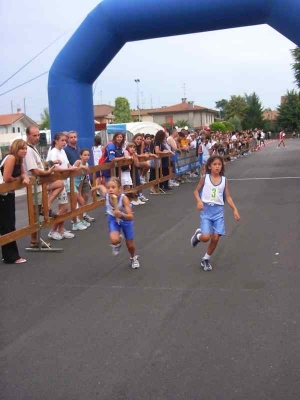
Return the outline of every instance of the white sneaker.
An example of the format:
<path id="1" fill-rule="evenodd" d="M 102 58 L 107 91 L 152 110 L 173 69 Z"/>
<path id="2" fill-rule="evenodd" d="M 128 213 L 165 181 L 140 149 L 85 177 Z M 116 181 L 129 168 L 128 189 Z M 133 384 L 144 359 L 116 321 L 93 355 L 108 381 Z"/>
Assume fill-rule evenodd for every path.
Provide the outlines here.
<path id="1" fill-rule="evenodd" d="M 90 227 L 91 224 L 85 220 L 84 219 L 80 221 L 81 224 L 87 227 Z"/>
<path id="2" fill-rule="evenodd" d="M 139 264 L 138 257 L 140 256 L 136 255 L 132 258 L 130 258 L 131 266 L 131 268 L 136 269 L 140 267 L 140 262 Z"/>
<path id="3" fill-rule="evenodd" d="M 49 233 L 48 236 L 49 237 L 54 240 L 62 240 L 64 238 L 63 235 L 56 231 L 53 232 L 53 231 Z"/>
<path id="4" fill-rule="evenodd" d="M 144 202 L 146 202 L 150 199 L 146 198 L 143 194 L 140 194 L 139 197 L 140 200 Z"/>
<path id="5" fill-rule="evenodd" d="M 145 204 L 144 200 L 143 202 L 139 197 L 137 201 L 139 203 L 137 204 L 144 205 Z"/>
<path id="6" fill-rule="evenodd" d="M 89 214 L 84 214 L 83 217 L 86 222 L 91 223 L 89 222 L 94 222 L 95 220 L 95 218 L 88 215 Z"/>
<path id="7" fill-rule="evenodd" d="M 140 204 L 141 203 L 136 200 L 133 200 L 129 203 L 136 206 Z"/>
<path id="8" fill-rule="evenodd" d="M 174 180 L 169 180 L 169 186 L 172 187 L 177 187 L 181 185 Z"/>
<path id="9" fill-rule="evenodd" d="M 62 234 L 63 238 L 70 239 L 75 237 L 75 233 L 74 235 L 72 232 L 65 230 Z"/>
<path id="10" fill-rule="evenodd" d="M 121 249 L 123 242 L 123 237 L 121 234 L 120 237 L 121 242 L 117 245 L 111 245 L 112 249 L 112 255 L 114 256 L 118 256 L 121 250 Z"/>
<path id="11" fill-rule="evenodd" d="M 76 223 L 73 223 L 72 226 L 72 231 L 80 230 L 84 230 L 87 229 L 87 226 L 84 225 L 80 222 Z"/>

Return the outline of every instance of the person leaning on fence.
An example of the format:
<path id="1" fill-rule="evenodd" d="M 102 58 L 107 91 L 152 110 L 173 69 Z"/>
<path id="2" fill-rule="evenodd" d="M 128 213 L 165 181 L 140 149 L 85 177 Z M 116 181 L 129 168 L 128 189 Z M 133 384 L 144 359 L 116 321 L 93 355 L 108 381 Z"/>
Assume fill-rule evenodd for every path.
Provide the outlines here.
<path id="1" fill-rule="evenodd" d="M 141 160 L 141 158 L 145 158 L 143 157 L 149 158 L 149 154 L 145 154 L 143 153 L 144 143 L 144 139 L 143 134 L 139 133 L 135 135 L 134 134 L 133 140 L 134 146 L 135 144 L 135 152 L 136 156 L 138 159 L 138 167 L 135 165 L 133 165 L 131 170 L 131 174 L 132 180 L 134 176 L 133 173 L 134 170 L 135 174 L 135 186 L 139 186 L 146 183 L 146 179 L 141 179 L 141 174 L 142 172 L 147 174 L 148 169 L 149 171 L 150 165 L 150 161 L 146 160 Z M 141 190 L 137 192 L 138 196 L 138 200 L 139 204 L 143 204 L 149 200 L 149 199 L 144 196 Z"/>
<path id="2" fill-rule="evenodd" d="M 65 136 L 66 140 L 66 146 L 65 144 L 64 150 L 68 159 L 70 165 L 74 165 L 74 164 L 80 157 L 80 149 L 78 146 L 78 135 L 76 131 L 69 131 L 68 134 L 68 144 L 67 141 L 67 136 Z"/>
<path id="3" fill-rule="evenodd" d="M 124 152 L 125 159 L 134 161 L 132 165 L 121 166 L 121 181 L 123 189 L 123 191 L 129 190 L 133 185 L 132 176 L 132 170 L 135 166 L 136 168 L 136 173 L 138 173 L 139 161 L 136 152 L 136 147 L 135 143 L 131 142 L 126 143 L 126 148 Z M 138 194 L 135 190 L 134 192 L 130 193 L 131 194 L 127 196 L 130 198 L 130 203 L 133 205 L 137 205 L 144 204 L 146 203 L 139 199 Z"/>
<path id="4" fill-rule="evenodd" d="M 169 146 L 170 152 L 171 150 L 174 154 L 178 153 L 181 153 L 181 151 L 178 147 L 177 142 L 178 134 L 177 129 L 172 129 L 169 136 L 167 138 L 167 145 Z M 181 184 L 174 179 L 170 179 L 169 182 L 169 186 L 172 187 L 177 187 Z M 170 167 L 171 172 L 172 171 L 174 166 L 174 157 L 173 155 L 172 160 Z"/>
<path id="5" fill-rule="evenodd" d="M 77 170 L 77 167 L 71 166 L 65 153 L 64 148 L 66 144 L 66 135 L 62 132 L 56 133 L 52 142 L 50 151 L 48 152 L 47 161 L 49 162 L 55 163 L 57 171 L 68 171 Z M 64 229 L 64 220 L 52 227 L 48 235 L 49 239 L 60 240 L 65 238 L 69 239 L 74 238 L 75 235 L 71 232 Z M 58 214 L 61 215 L 67 212 L 69 207 L 68 205 L 69 201 L 68 197 L 68 193 L 70 193 L 70 178 L 64 180 L 64 187 L 62 191 L 58 197 L 58 201 L 59 207 Z M 76 188 L 74 186 L 74 195 L 77 196 Z"/>
<path id="6" fill-rule="evenodd" d="M 27 153 L 24 159 L 24 166 L 25 170 L 29 177 L 32 176 L 37 178 L 49 176 L 53 173 L 55 169 L 55 165 L 52 165 L 49 169 L 45 170 L 45 166 L 42 160 L 42 157 L 36 147 L 38 143 L 40 138 L 40 134 L 39 129 L 33 126 L 31 126 L 26 129 L 27 149 Z M 55 217 L 57 214 L 52 211 L 51 207 L 54 201 L 60 194 L 64 188 L 64 184 L 62 180 L 57 180 L 47 185 L 48 197 L 48 201 L 49 217 Z M 37 185 L 37 199 L 33 195 L 33 204 L 36 204 L 36 199 L 41 214 L 42 210 L 42 185 Z M 31 248 L 38 248 L 39 246 L 37 232 L 31 234 L 30 245 Z M 56 164 L 60 164 L 59 160 L 55 160 Z"/>
<path id="7" fill-rule="evenodd" d="M 10 183 L 20 179 L 20 177 L 23 184 L 28 185 L 30 181 L 24 170 L 23 161 L 27 151 L 27 143 L 21 139 L 17 139 L 12 144 L 10 148 L 10 154 L 3 159 L 1 163 L 1 173 L 3 177 L 3 181 L 6 183 Z M 0 234 L 3 235 L 7 234 L 16 230 L 15 203 L 15 191 L 10 191 L 7 193 L 0 193 Z M 14 241 L 2 246 L 2 258 L 5 263 L 16 264 L 20 264 L 26 262 L 26 259 L 20 257 L 16 241 Z"/>
<path id="8" fill-rule="evenodd" d="M 99 164 L 99 160 L 101 159 L 103 150 L 101 135 L 96 135 L 94 138 L 94 144 L 92 147 L 93 160 L 94 166 L 98 166 Z M 96 185 L 99 185 L 101 182 L 101 171 L 96 171 Z M 100 192 L 96 192 L 97 196 L 100 196 Z"/>
<path id="9" fill-rule="evenodd" d="M 102 164 L 102 158 L 104 164 L 113 161 L 118 162 L 116 161 L 123 160 L 124 158 L 124 151 L 125 135 L 121 132 L 116 132 L 113 136 L 112 142 L 108 143 L 98 164 Z M 104 176 L 106 182 L 109 181 L 110 177 L 111 177 L 111 173 L 110 169 L 104 169 L 106 170 L 102 170 L 102 176 Z M 118 168 L 116 168 L 116 175 L 118 175 Z"/>

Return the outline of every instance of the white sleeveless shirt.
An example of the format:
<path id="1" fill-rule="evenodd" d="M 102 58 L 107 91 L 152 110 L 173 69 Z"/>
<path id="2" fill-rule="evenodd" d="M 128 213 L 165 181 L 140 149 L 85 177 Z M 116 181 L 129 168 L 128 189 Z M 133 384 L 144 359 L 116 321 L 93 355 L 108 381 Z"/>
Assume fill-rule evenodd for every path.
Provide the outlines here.
<path id="1" fill-rule="evenodd" d="M 219 184 L 215 185 L 212 183 L 210 174 L 206 174 L 203 187 L 200 193 L 200 197 L 204 204 L 205 203 L 220 205 L 224 205 L 226 181 L 226 178 L 223 176 L 221 176 L 221 180 Z"/>
<path id="2" fill-rule="evenodd" d="M 107 193 L 105 197 L 106 199 L 106 210 L 107 214 L 108 214 L 114 217 L 114 212 L 113 214 L 114 207 L 111 205 L 110 200 L 110 195 L 108 194 Z M 119 198 L 118 201 L 118 209 L 123 213 L 125 213 L 125 209 L 123 205 L 123 199 L 125 195 L 125 194 L 122 193 Z"/>

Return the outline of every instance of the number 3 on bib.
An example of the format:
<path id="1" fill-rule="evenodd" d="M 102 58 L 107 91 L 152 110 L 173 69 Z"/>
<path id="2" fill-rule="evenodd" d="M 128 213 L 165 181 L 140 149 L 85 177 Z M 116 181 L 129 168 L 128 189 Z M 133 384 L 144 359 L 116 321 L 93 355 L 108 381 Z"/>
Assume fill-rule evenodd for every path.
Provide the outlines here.
<path id="1" fill-rule="evenodd" d="M 214 200 L 216 197 L 216 188 L 212 188 L 211 196 Z"/>

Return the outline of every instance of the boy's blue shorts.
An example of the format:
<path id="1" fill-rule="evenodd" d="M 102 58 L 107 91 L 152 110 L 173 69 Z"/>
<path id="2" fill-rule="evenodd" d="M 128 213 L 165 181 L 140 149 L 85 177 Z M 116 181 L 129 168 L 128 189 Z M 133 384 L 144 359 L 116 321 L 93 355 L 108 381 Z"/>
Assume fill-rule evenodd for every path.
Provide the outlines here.
<path id="1" fill-rule="evenodd" d="M 200 226 L 202 234 L 218 234 L 224 236 L 225 234 L 224 210 L 224 205 L 211 205 L 204 203 L 204 208 L 200 214 Z"/>
<path id="2" fill-rule="evenodd" d="M 114 231 L 120 232 L 122 230 L 124 234 L 125 239 L 132 240 L 134 239 L 134 224 L 132 220 L 128 221 L 126 221 L 120 220 L 120 224 L 117 223 L 116 218 L 110 215 L 108 215 L 108 219 L 109 233 L 113 232 Z"/>

